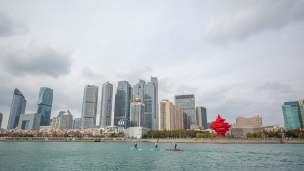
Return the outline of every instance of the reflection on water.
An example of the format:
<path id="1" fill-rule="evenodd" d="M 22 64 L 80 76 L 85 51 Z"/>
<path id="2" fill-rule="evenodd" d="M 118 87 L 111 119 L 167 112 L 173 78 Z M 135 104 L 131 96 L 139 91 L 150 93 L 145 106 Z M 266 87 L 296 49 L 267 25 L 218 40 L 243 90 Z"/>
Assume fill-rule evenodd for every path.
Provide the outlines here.
<path id="1" fill-rule="evenodd" d="M 207 144 L 179 143 L 177 148 L 185 150 L 181 152 L 169 151 L 165 150 L 172 148 L 170 143 L 159 143 L 160 151 L 154 151 L 149 149 L 154 147 L 154 143 L 138 143 L 138 147 L 143 150 L 131 150 L 133 143 L 119 142 L 114 143 L 108 142 L 13 142 L 0 142 L 0 170 L 304 170 L 304 145 L 278 144 Z"/>

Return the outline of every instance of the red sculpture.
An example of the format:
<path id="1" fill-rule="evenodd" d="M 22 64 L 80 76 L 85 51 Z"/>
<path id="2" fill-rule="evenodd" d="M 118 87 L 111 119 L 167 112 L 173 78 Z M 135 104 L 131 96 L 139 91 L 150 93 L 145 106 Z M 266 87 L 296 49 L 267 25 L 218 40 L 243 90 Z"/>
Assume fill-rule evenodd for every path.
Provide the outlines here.
<path id="1" fill-rule="evenodd" d="M 214 129 L 217 134 L 217 136 L 225 136 L 225 133 L 228 131 L 231 126 L 226 122 L 223 121 L 227 120 L 222 118 L 221 117 L 218 113 L 218 116 L 216 120 L 210 125 L 210 128 Z"/>

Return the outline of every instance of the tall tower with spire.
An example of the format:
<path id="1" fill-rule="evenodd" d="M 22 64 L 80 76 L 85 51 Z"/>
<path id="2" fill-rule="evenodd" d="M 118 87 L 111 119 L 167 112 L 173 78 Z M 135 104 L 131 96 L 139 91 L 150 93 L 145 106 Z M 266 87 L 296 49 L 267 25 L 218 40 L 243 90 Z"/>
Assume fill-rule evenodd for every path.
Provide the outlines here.
<path id="1" fill-rule="evenodd" d="M 134 102 L 131 103 L 130 108 L 130 121 L 131 127 L 143 127 L 145 122 L 144 119 L 144 115 L 145 107 L 144 103 L 141 102 L 141 98 L 139 96 L 139 91 L 137 91 L 137 94 L 135 100 L 134 98 Z"/>

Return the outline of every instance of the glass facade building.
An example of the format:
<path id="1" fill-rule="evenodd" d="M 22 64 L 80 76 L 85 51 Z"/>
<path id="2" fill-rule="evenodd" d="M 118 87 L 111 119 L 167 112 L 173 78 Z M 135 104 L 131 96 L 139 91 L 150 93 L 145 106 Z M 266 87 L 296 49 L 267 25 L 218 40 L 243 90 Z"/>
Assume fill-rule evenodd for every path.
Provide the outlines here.
<path id="1" fill-rule="evenodd" d="M 98 86 L 92 85 L 86 85 L 84 89 L 83 102 L 82 107 L 81 124 L 81 128 L 85 128 L 84 129 L 88 128 L 92 128 L 96 127 L 96 117 L 97 113 L 98 95 Z"/>
<path id="2" fill-rule="evenodd" d="M 99 126 L 103 128 L 104 128 L 107 126 L 111 126 L 112 124 L 112 118 L 113 118 L 112 114 L 112 110 L 113 92 L 113 85 L 108 82 L 107 82 L 102 85 L 101 103 L 100 115 L 100 119 Z"/>
<path id="3" fill-rule="evenodd" d="M 133 89 L 130 84 L 126 81 L 118 81 L 118 84 L 115 96 L 114 115 L 114 126 L 118 126 L 120 125 L 119 122 L 120 121 L 122 120 L 124 124 L 124 128 L 126 128 L 130 127 L 130 105 L 132 101 L 133 97 Z"/>
<path id="4" fill-rule="evenodd" d="M 197 108 L 196 106 L 196 114 L 197 120 L 197 124 L 199 127 L 204 129 L 208 129 L 207 120 L 207 112 L 205 107 L 198 106 Z"/>
<path id="5" fill-rule="evenodd" d="M 191 94 L 187 95 L 176 95 L 174 101 L 175 99 L 175 105 L 185 112 L 187 115 L 187 119 L 188 121 L 190 116 L 191 120 L 190 118 L 190 124 L 197 124 L 196 114 L 195 103 L 195 98 L 194 94 Z M 186 124 L 187 126 L 188 124 L 189 120 Z M 188 127 L 187 129 L 189 129 Z"/>
<path id="6" fill-rule="evenodd" d="M 284 124 L 285 128 L 295 129 L 296 128 L 303 128 L 304 119 L 304 115 L 303 104 L 302 104 L 297 101 L 293 101 L 289 102 L 285 102 L 283 106 L 282 104 L 282 109 L 284 120 Z"/>
<path id="7" fill-rule="evenodd" d="M 53 98 L 53 89 L 52 89 L 45 87 L 41 87 L 39 92 L 38 101 L 37 103 L 38 107 L 36 113 L 41 114 L 41 117 L 40 126 L 50 126 L 50 121 L 51 113 Z"/>
<path id="8" fill-rule="evenodd" d="M 142 99 L 145 106 L 144 118 L 144 122 L 142 126 L 153 130 L 157 130 L 158 128 L 158 78 L 156 77 L 151 77 L 151 81 L 146 83 L 144 80 L 139 80 L 139 83 L 134 86 L 133 96 L 134 98 L 138 90 L 139 94 L 139 97 Z"/>
<path id="9" fill-rule="evenodd" d="M 13 99 L 12 101 L 10 113 L 8 121 L 7 128 L 8 130 L 16 128 L 18 126 L 20 117 L 20 114 L 24 114 L 25 113 L 26 103 L 25 97 L 23 95 L 17 88 L 14 91 Z"/>

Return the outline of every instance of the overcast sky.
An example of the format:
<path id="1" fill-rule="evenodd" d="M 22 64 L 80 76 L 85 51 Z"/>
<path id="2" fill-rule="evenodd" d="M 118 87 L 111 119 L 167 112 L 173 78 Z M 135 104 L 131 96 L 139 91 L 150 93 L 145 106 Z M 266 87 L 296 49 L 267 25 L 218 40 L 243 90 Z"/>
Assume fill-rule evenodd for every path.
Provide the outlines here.
<path id="1" fill-rule="evenodd" d="M 230 123 L 234 123 L 237 116 L 251 117 L 259 114 L 263 119 L 263 125 L 279 124 L 284 127 L 283 116 L 281 106 L 285 101 L 294 101 L 304 97 L 304 55 L 304 1 L 300 0 L 232 1 L 199 0 L 179 1 L 161 0 L 145 1 L 141 0 L 133 1 L 103 1 L 99 0 L 75 1 L 30 1 L 0 0 L 0 110 L 5 115 L 1 128 L 6 128 L 14 89 L 18 88 L 24 95 L 27 101 L 26 112 L 36 112 L 39 88 L 45 86 L 54 89 L 54 97 L 51 117 L 57 116 L 59 111 L 69 109 L 75 118 L 81 116 L 83 90 L 86 84 L 92 84 L 100 86 L 107 81 L 113 84 L 116 91 L 118 81 L 125 80 L 134 86 L 140 78 L 149 82 L 151 75 L 159 78 L 159 100 L 166 99 L 173 101 L 174 95 L 181 94 L 195 94 L 196 106 L 203 106 L 207 108 L 208 121 L 213 121 L 218 113 Z M 100 101 L 98 107 L 98 119 L 100 108 Z M 101 92 L 99 89 L 99 102 Z"/>

